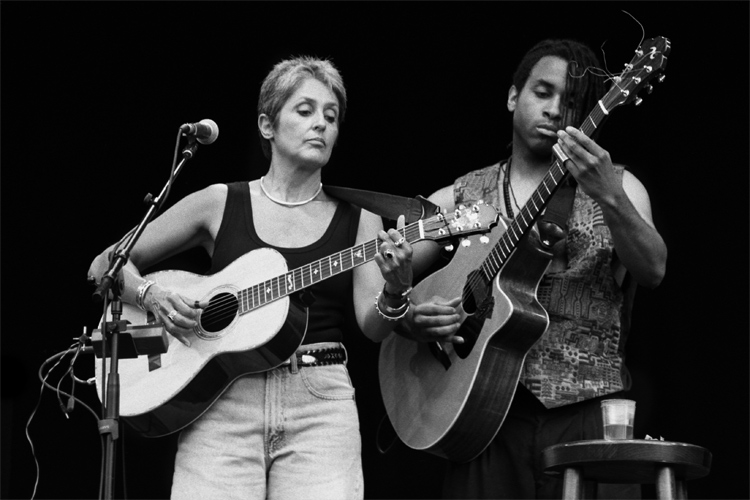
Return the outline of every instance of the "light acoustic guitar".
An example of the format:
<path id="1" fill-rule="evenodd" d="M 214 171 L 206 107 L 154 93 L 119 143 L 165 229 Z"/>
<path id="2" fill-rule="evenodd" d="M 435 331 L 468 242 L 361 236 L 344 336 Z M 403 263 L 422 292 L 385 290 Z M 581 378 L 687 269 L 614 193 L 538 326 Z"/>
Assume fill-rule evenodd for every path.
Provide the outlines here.
<path id="1" fill-rule="evenodd" d="M 203 414 L 236 378 L 273 369 L 289 358 L 302 343 L 307 325 L 307 309 L 301 294 L 307 287 L 371 261 L 379 250 L 380 240 L 374 239 L 290 271 L 283 256 L 274 249 L 264 248 L 250 251 L 214 275 L 204 276 L 177 270 L 159 271 L 144 277 L 176 292 L 208 302 L 199 317 L 197 326 L 190 337 L 191 346 L 187 347 L 157 327 L 152 337 L 123 345 L 165 345 L 160 354 L 138 354 L 137 348 L 131 348 L 132 354 L 118 357 L 118 370 L 120 385 L 120 415 L 141 434 L 148 437 L 163 436 L 184 428 Z M 490 205 L 478 203 L 448 214 L 440 214 L 414 222 L 398 230 L 410 244 L 422 240 L 445 241 L 456 240 L 459 235 L 488 232 L 499 219 L 498 210 Z M 132 324 L 133 338 L 139 327 L 148 327 L 153 316 L 128 303 L 123 303 L 122 319 Z M 110 360 L 107 356 L 105 368 L 99 358 L 95 364 L 98 394 L 102 398 L 102 379 L 109 376 Z"/>
<path id="2" fill-rule="evenodd" d="M 399 335 L 390 335 L 381 346 L 379 361 L 379 376 L 382 396 L 388 416 L 398 436 L 407 446 L 459 462 L 469 461 L 479 455 L 489 444 L 501 427 L 513 398 L 527 353 L 548 327 L 548 316 L 536 298 L 537 287 L 552 257 L 538 243 L 538 237 L 527 237 L 533 226 L 553 194 L 569 173 L 557 158 L 543 180 L 514 220 L 509 223 L 503 218 L 488 236 L 470 236 L 460 244 L 451 262 L 419 283 L 412 292 L 413 302 L 421 303 L 435 296 L 446 298 L 462 297 L 462 325 L 457 335 L 466 339 L 464 344 L 418 343 Z M 620 76 L 614 77 L 611 87 L 580 127 L 589 137 L 616 106 L 633 101 L 640 103 L 635 94 L 664 69 L 670 48 L 669 40 L 661 37 L 645 41 Z"/>

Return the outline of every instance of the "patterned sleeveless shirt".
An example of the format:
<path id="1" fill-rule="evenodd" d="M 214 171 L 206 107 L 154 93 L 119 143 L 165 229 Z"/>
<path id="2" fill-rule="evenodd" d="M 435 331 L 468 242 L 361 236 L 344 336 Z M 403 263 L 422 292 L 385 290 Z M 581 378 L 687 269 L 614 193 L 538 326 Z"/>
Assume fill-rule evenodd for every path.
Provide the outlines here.
<path id="1" fill-rule="evenodd" d="M 630 377 L 624 362 L 632 295 L 626 292 L 618 285 L 614 275 L 614 245 L 610 231 L 605 224 L 601 209 L 594 200 L 577 188 L 567 224 L 567 234 L 564 244 L 568 256 L 564 271 L 546 273 L 537 289 L 537 298 L 549 315 L 549 326 L 537 343 L 528 352 L 521 375 L 521 383 L 528 389 L 549 409 L 629 389 L 631 384 Z M 481 199 L 497 207 L 501 206 L 499 189 L 500 163 L 466 174 L 454 182 L 454 197 L 456 204 Z M 614 167 L 621 177 L 624 167 Z"/>

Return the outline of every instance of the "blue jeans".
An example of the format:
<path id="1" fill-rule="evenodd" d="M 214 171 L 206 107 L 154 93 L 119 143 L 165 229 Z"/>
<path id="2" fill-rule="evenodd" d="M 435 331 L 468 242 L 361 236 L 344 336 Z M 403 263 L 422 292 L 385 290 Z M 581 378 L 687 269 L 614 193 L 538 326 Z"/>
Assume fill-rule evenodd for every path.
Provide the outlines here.
<path id="1" fill-rule="evenodd" d="M 361 454 L 361 439 L 354 390 L 345 364 L 308 367 L 298 367 L 294 355 L 291 362 L 267 372 L 242 377 L 235 381 L 210 409 L 180 435 L 171 494 L 171 499 L 347 499 L 362 499 L 364 494 Z M 320 343 L 303 346 L 300 350 L 342 346 L 337 343 Z"/>

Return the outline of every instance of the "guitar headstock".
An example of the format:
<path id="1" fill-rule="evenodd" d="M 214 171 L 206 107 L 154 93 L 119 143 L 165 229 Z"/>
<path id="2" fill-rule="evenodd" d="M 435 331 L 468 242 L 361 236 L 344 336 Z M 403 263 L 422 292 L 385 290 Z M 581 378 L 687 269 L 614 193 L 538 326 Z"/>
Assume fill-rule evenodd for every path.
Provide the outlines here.
<path id="1" fill-rule="evenodd" d="M 487 232 L 498 222 L 499 212 L 495 207 L 482 201 L 480 201 L 467 205 L 460 205 L 452 212 L 436 215 L 421 221 L 424 232 L 424 238 L 439 241 L 472 234 Z"/>
<path id="2" fill-rule="evenodd" d="M 625 71 L 615 79 L 613 85 L 602 100 L 603 104 L 608 111 L 616 106 L 633 102 L 637 105 L 642 101 L 637 93 L 645 87 L 650 94 L 652 88 L 651 81 L 658 76 L 658 81 L 663 81 L 664 77 L 663 73 L 667 62 L 667 57 L 671 49 L 670 41 L 663 37 L 657 37 L 645 41 L 640 46 L 631 62 L 625 65 Z"/>

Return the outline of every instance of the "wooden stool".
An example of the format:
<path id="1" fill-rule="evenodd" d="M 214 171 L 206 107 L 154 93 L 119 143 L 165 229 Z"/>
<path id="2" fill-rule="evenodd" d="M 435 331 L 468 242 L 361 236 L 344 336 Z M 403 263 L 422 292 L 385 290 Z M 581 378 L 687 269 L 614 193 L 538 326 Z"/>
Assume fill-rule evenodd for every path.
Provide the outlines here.
<path id="1" fill-rule="evenodd" d="M 584 491 L 584 481 L 593 488 L 596 483 L 616 483 L 621 484 L 634 483 L 647 484 L 656 483 L 658 499 L 687 499 L 686 481 L 706 476 L 710 470 L 712 455 L 706 448 L 684 443 L 650 440 L 587 440 L 558 444 L 544 449 L 542 453 L 544 472 L 550 475 L 564 474 L 563 499 L 592 498 L 591 489 Z"/>

